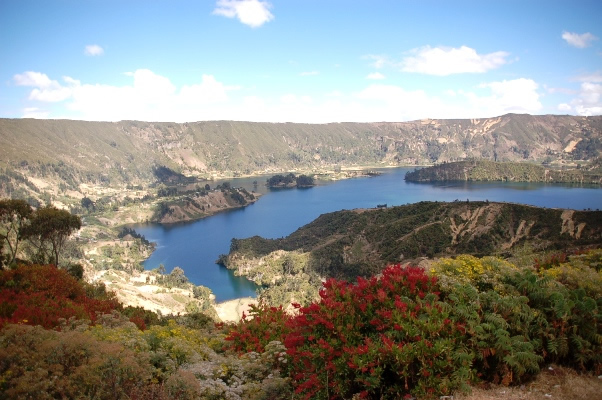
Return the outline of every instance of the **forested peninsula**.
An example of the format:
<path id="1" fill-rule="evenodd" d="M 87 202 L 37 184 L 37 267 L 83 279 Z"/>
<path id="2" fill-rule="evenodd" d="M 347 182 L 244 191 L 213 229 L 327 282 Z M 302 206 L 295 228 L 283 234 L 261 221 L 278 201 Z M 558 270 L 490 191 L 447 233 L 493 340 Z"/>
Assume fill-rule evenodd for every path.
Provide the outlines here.
<path id="1" fill-rule="evenodd" d="M 602 171 L 599 167 L 599 160 L 584 168 L 562 168 L 546 166 L 525 162 L 498 162 L 487 160 L 468 160 L 463 161 L 444 163 L 437 165 L 418 169 L 408 172 L 405 177 L 405 181 L 416 182 L 468 181 L 488 181 L 521 182 L 570 183 L 587 184 L 602 184 Z"/>
<path id="2" fill-rule="evenodd" d="M 370 276 L 380 273 L 386 265 L 394 263 L 417 263 L 427 258 L 467 254 L 478 256 L 497 255 L 506 258 L 511 257 L 517 249 L 526 246 L 535 252 L 558 249 L 568 250 L 599 245 L 602 241 L 602 211 L 580 211 L 542 208 L 510 203 L 456 201 L 451 203 L 437 202 L 421 202 L 397 207 L 340 211 L 323 215 L 282 239 L 267 239 L 256 236 L 244 239 L 233 239 L 229 254 L 221 257 L 220 262 L 237 273 L 267 287 L 264 296 L 282 305 L 316 296 L 323 278 L 353 280 L 360 276 Z"/>

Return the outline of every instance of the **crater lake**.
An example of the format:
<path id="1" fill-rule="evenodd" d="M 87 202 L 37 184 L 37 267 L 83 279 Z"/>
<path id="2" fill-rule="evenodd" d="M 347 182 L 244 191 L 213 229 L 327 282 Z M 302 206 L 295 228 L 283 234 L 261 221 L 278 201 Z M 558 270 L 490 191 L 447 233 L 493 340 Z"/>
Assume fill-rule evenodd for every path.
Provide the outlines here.
<path id="1" fill-rule="evenodd" d="M 155 269 L 162 263 L 169 273 L 176 265 L 182 268 L 192 283 L 209 287 L 215 295 L 217 302 L 248 296 L 255 296 L 256 285 L 242 277 L 236 277 L 231 271 L 215 263 L 219 256 L 228 253 L 232 238 L 244 238 L 257 235 L 267 238 L 285 237 L 322 214 L 345 209 L 372 208 L 386 203 L 389 207 L 422 201 L 479 201 L 483 200 L 518 203 L 550 208 L 595 209 L 602 207 L 602 189 L 598 186 L 586 186 L 536 183 L 484 182 L 409 183 L 403 179 L 409 168 L 379 169 L 381 175 L 343 180 L 334 182 L 318 182 L 317 186 L 311 188 L 270 190 L 265 187 L 265 180 L 269 177 L 237 178 L 228 180 L 233 187 L 241 187 L 263 194 L 257 202 L 246 207 L 225 212 L 193 222 L 168 225 L 154 224 L 135 225 L 135 229 L 158 246 L 144 264 L 145 269 Z M 211 187 L 221 182 L 212 182 Z"/>

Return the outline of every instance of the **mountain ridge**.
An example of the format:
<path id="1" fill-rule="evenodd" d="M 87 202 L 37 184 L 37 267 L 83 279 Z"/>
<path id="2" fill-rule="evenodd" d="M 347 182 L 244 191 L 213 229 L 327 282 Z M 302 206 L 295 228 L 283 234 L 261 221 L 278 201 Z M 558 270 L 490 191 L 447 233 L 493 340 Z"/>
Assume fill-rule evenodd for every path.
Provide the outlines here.
<path id="1" fill-rule="evenodd" d="M 0 165 L 13 167 L 58 162 L 101 176 L 105 174 L 115 182 L 149 180 L 153 165 L 165 165 L 186 175 L 208 177 L 216 174 L 247 175 L 304 168 L 308 169 L 339 165 L 421 165 L 472 158 L 512 161 L 530 160 L 534 161 L 589 160 L 599 155 L 602 148 L 602 116 L 586 117 L 547 115 L 508 114 L 494 118 L 425 120 L 398 122 L 306 124 L 226 121 L 207 121 L 183 123 L 130 121 L 98 122 L 65 120 L 0 119 Z"/>

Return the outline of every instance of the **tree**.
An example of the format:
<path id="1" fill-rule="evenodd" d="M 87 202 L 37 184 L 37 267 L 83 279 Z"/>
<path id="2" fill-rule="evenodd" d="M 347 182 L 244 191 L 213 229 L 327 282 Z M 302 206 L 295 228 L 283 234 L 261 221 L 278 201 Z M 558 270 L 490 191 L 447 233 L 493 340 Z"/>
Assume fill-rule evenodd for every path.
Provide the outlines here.
<path id="1" fill-rule="evenodd" d="M 0 200 L 0 238 L 2 241 L 2 245 L 6 244 L 8 248 L 8 253 L 6 259 L 6 265 L 13 263 L 16 257 L 20 243 L 23 238 L 24 233 L 24 229 L 27 225 L 32 215 L 33 211 L 30 205 L 25 200 L 17 200 L 10 199 L 6 200 Z M 2 255 L 1 247 L 0 245 L 0 255 Z"/>
<path id="2" fill-rule="evenodd" d="M 79 217 L 71 214 L 65 210 L 60 210 L 53 206 L 47 206 L 38 209 L 33 215 L 31 219 L 31 223 L 25 231 L 25 235 L 37 250 L 37 261 L 49 262 L 59 266 L 59 256 L 61 251 L 69 236 L 75 231 L 81 229 L 81 221 Z"/>
<path id="3" fill-rule="evenodd" d="M 314 186 L 314 177 L 305 175 L 301 175 L 296 178 L 297 187 L 307 187 Z"/>
<path id="4" fill-rule="evenodd" d="M 167 282 L 170 286 L 181 287 L 182 287 L 188 283 L 188 279 L 185 275 L 184 270 L 178 266 L 176 266 L 166 278 Z"/>
<path id="5" fill-rule="evenodd" d="M 94 210 L 95 206 L 93 201 L 89 198 L 87 197 L 85 197 L 81 199 L 81 206 L 87 210 L 90 211 L 91 209 Z"/>

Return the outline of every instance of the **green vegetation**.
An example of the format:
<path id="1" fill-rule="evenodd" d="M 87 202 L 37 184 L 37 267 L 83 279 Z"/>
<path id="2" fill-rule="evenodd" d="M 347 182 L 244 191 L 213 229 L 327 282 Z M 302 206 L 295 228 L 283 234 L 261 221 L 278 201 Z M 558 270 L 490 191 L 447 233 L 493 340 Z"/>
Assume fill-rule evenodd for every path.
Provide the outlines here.
<path id="1" fill-rule="evenodd" d="M 227 338 L 231 348 L 241 353 L 252 351 L 261 352 L 274 341 L 283 342 L 290 358 L 288 369 L 295 392 L 305 399 L 340 399 L 347 398 L 398 399 L 406 397 L 428 399 L 468 390 L 468 385 L 487 382 L 508 385 L 527 382 L 540 372 L 544 365 L 552 363 L 598 374 L 602 365 L 602 320 L 599 313 L 602 298 L 599 291 L 593 291 L 590 279 L 599 267 L 601 249 L 571 256 L 561 255 L 563 262 L 545 261 L 538 264 L 539 272 L 531 267 L 520 269 L 500 258 L 461 256 L 436 263 L 428 275 L 422 268 L 389 266 L 379 276 L 348 283 L 332 279 L 323 284 L 319 300 L 304 307 L 295 303 L 296 313 L 287 315 L 281 307 L 261 305 L 252 309 L 251 316 L 232 328 Z M 551 278 L 542 265 L 558 264 L 575 271 L 581 278 L 569 282 Z"/>
<path id="2" fill-rule="evenodd" d="M 301 175 L 297 176 L 292 173 L 287 174 L 289 175 L 275 175 L 268 179 L 266 185 L 271 188 L 279 188 L 296 187 L 298 188 L 315 186 L 314 179 L 313 177 L 305 175 Z"/>
<path id="3" fill-rule="evenodd" d="M 201 190 L 192 190 L 186 193 L 182 194 L 178 192 L 177 187 L 170 190 L 164 190 L 164 196 L 169 196 L 158 202 L 150 220 L 164 223 L 168 223 L 193 220 L 205 217 L 221 211 L 233 208 L 243 207 L 256 201 L 258 197 L 252 193 L 243 188 L 237 188 L 231 187 L 230 182 L 226 182 L 221 185 L 219 185 L 213 190 L 199 189 Z"/>
<path id="4" fill-rule="evenodd" d="M 405 179 L 412 182 L 462 181 L 498 181 L 531 182 L 598 184 L 602 183 L 602 174 L 587 171 L 583 169 L 555 169 L 524 162 L 498 162 L 483 160 L 472 160 L 447 163 L 420 169 L 407 173 Z"/>
<path id="5" fill-rule="evenodd" d="M 59 265 L 59 257 L 66 245 L 70 235 L 81 227 L 81 221 L 79 217 L 64 210 L 60 210 L 52 206 L 41 207 L 34 211 L 29 204 L 22 200 L 0 200 L 0 237 L 2 245 L 6 244 L 8 251 L 6 255 L 0 253 L 1 266 L 4 267 L 15 264 L 21 242 L 26 241 L 27 247 L 24 253 L 29 253 L 32 261 L 40 263 L 52 263 L 57 266 Z"/>
<path id="6" fill-rule="evenodd" d="M 186 315 L 164 317 L 143 309 L 122 306 L 104 286 L 82 283 L 84 254 L 80 243 L 85 246 L 87 267 L 135 271 L 152 250 L 151 243 L 122 224 L 158 220 L 172 222 L 198 218 L 255 201 L 255 195 L 226 183 L 211 189 L 205 179 L 296 170 L 319 172 L 369 165 L 420 165 L 471 158 L 577 164 L 579 170 L 544 170 L 544 181 L 599 179 L 602 117 L 506 115 L 495 119 L 418 121 L 396 124 L 273 124 L 234 122 L 167 123 L 0 120 L 0 195 L 13 199 L 0 202 L 0 398 L 183 399 L 398 398 L 405 396 L 428 398 L 465 389 L 471 383 L 488 382 L 510 384 L 525 382 L 549 362 L 597 373 L 601 371 L 600 251 L 541 256 L 554 250 L 594 247 L 602 242 L 602 214 L 482 202 L 423 202 L 407 206 L 326 214 L 285 238 L 273 240 L 258 237 L 233 240 L 230 255 L 220 257 L 221 262 L 261 284 L 263 303 L 238 325 L 212 325 L 215 314 L 209 289 L 192 285 L 178 267 L 168 274 L 158 272 L 147 277 L 186 308 Z M 473 179 L 487 179 L 498 173 L 505 180 L 533 180 L 540 171 L 534 164 L 471 163 L 450 165 Z M 429 275 L 417 268 L 386 267 L 397 262 L 452 255 L 436 264 Z M 274 175 L 274 186 L 312 186 L 312 176 Z M 521 260 L 521 268 L 499 258 L 511 256 Z M 106 275 L 109 280 L 127 274 L 113 271 Z M 84 224 L 75 242 L 67 238 Z M 61 268 L 33 264 L 29 262 L 60 264 Z"/>
<path id="7" fill-rule="evenodd" d="M 527 383 L 551 363 L 598 375 L 602 367 L 602 334 L 600 270 L 602 249 L 571 254 L 557 253 L 538 260 L 531 266 L 521 268 L 496 257 L 478 258 L 466 255 L 440 260 L 428 271 L 415 267 L 388 266 L 377 276 L 356 279 L 354 284 L 330 278 L 324 283 L 318 299 L 303 306 L 294 302 L 295 313 L 287 313 L 283 307 L 256 306 L 236 325 L 215 324 L 204 314 L 162 317 L 143 309 L 122 307 L 102 286 L 85 284 L 53 266 L 21 265 L 0 275 L 0 398 L 27 398 L 130 399 L 139 398 L 196 400 L 207 399 L 398 399 L 412 397 L 423 400 L 470 391 L 470 386 L 488 384 L 515 385 Z"/>
<path id="8" fill-rule="evenodd" d="M 269 255 L 278 251 L 303 253 L 307 259 L 304 272 L 311 275 L 348 280 L 353 280 L 358 276 L 369 276 L 379 273 L 386 265 L 403 260 L 407 262 L 423 257 L 446 256 L 465 253 L 480 256 L 495 254 L 510 257 L 517 248 L 530 246 L 537 252 L 558 249 L 567 249 L 599 244 L 602 239 L 602 211 L 575 211 L 540 208 L 516 204 L 485 202 L 455 202 L 451 203 L 423 202 L 402 206 L 367 210 L 343 211 L 325 214 L 285 238 L 277 239 L 265 239 L 258 236 L 246 239 L 233 239 L 229 255 L 221 257 L 221 262 L 239 274 L 250 274 L 251 279 L 260 274 L 274 275 L 265 259 Z M 261 279 L 262 284 L 272 284 Z"/>

